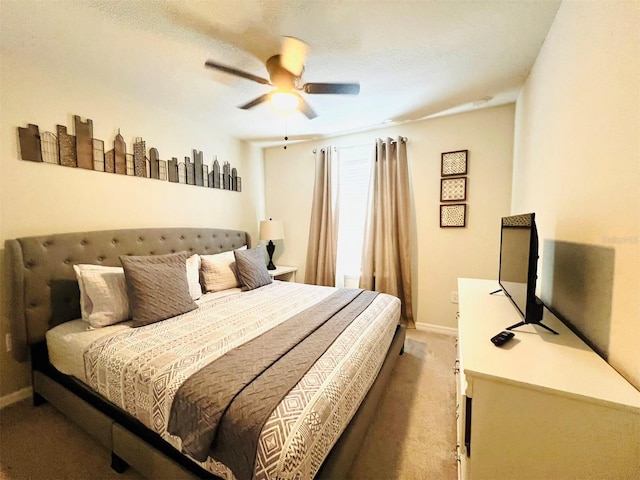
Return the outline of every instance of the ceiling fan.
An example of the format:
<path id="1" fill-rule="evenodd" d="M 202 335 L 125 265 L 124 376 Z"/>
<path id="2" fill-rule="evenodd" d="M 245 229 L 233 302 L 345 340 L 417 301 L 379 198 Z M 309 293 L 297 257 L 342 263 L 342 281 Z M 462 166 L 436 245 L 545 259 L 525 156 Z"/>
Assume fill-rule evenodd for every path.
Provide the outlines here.
<path id="1" fill-rule="evenodd" d="M 243 109 L 249 109 L 269 100 L 276 101 L 278 96 L 288 96 L 289 100 L 293 100 L 293 108 L 296 108 L 310 119 L 314 119 L 317 115 L 303 98 L 298 91 L 308 94 L 340 94 L 355 95 L 359 93 L 360 87 L 358 83 L 302 83 L 301 77 L 308 48 L 307 43 L 292 37 L 283 37 L 281 52 L 269 58 L 266 62 L 266 66 L 270 80 L 252 74 L 244 71 L 209 60 L 205 62 L 206 66 L 262 84 L 275 87 L 272 91 L 268 92 L 245 104 L 237 107 Z"/>

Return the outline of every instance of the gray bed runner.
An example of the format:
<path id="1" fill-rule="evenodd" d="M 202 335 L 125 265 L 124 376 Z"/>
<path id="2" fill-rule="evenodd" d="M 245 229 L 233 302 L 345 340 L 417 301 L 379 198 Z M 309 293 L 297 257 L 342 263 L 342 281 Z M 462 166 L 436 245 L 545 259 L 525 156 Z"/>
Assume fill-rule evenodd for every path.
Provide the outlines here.
<path id="1" fill-rule="evenodd" d="M 177 391 L 172 404 L 167 432 L 182 438 L 182 451 L 203 462 L 209 455 L 228 466 L 238 479 L 252 478 L 259 435 L 266 421 L 275 408 L 340 334 L 374 299 L 377 293 L 363 290 L 340 289 L 314 306 L 301 312 L 245 344 L 228 352 L 189 377 Z"/>

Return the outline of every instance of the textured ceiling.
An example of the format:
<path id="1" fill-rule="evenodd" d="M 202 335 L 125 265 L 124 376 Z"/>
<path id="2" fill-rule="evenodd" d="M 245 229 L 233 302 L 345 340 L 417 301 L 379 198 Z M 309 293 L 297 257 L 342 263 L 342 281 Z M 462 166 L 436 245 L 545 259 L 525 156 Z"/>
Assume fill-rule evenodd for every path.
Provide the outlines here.
<path id="1" fill-rule="evenodd" d="M 19 2 L 22 21 L 15 21 L 16 15 L 3 16 L 3 49 L 55 68 L 64 65 L 71 74 L 109 84 L 117 92 L 172 109 L 192 109 L 194 118 L 237 138 L 264 144 L 280 140 L 286 130 L 291 140 L 312 138 L 375 127 L 386 121 L 403 122 L 445 112 L 472 108 L 473 101 L 490 96 L 489 106 L 514 101 L 538 53 L 559 6 L 559 1 L 360 1 L 194 0 L 168 1 L 68 0 L 56 2 L 57 8 L 44 8 L 41 2 Z M 284 117 L 266 104 L 244 111 L 236 107 L 268 91 L 269 87 L 203 67 L 208 58 L 268 78 L 263 62 L 279 51 L 281 35 L 298 37 L 310 45 L 303 82 L 361 82 L 360 96 L 310 95 L 304 96 L 319 116 L 311 121 L 298 112 Z M 3 0 L 2 9 L 16 8 L 16 4 Z"/>

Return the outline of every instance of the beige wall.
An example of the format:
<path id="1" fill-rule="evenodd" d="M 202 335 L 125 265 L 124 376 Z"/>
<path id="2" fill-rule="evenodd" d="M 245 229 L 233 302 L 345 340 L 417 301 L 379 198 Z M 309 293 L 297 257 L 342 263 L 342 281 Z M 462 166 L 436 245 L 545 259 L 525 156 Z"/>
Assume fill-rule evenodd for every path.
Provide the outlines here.
<path id="1" fill-rule="evenodd" d="M 206 123 L 191 121 L 192 112 L 164 109 L 160 98 L 155 102 L 142 102 L 99 81 L 87 82 L 65 75 L 64 67 L 58 70 L 44 69 L 3 49 L 0 100 L 2 115 L 0 123 L 0 239 L 3 245 L 6 238 L 61 232 L 136 227 L 187 226 L 219 227 L 248 230 L 256 239 L 258 221 L 263 212 L 263 179 L 261 150 L 211 130 Z M 94 138 L 103 139 L 108 146 L 120 127 L 130 152 L 133 138 L 139 136 L 146 140 L 147 149 L 156 146 L 162 159 L 190 157 L 193 147 L 203 151 L 205 162 L 210 165 L 215 153 L 220 161 L 230 161 L 243 179 L 243 193 L 231 192 L 24 161 L 19 158 L 17 127 L 33 123 L 39 125 L 41 131 L 55 131 L 56 124 L 66 125 L 69 133 L 74 133 L 72 114 L 92 118 L 94 126 Z M 5 335 L 8 331 L 6 282 L 8 273 L 0 266 L 1 289 L 0 333 L 0 397 L 29 386 L 28 365 L 19 365 L 5 350 Z"/>
<path id="2" fill-rule="evenodd" d="M 511 192 L 514 104 L 504 106 L 426 120 L 370 132 L 337 137 L 323 141 L 294 144 L 285 149 L 278 147 L 265 149 L 265 195 L 266 215 L 284 221 L 286 240 L 278 243 L 275 258 L 276 263 L 299 266 L 298 280 L 303 281 L 314 178 L 314 160 L 313 149 L 329 143 L 338 146 L 373 145 L 375 137 L 408 136 L 408 153 L 412 183 L 413 223 L 413 253 L 412 264 L 416 321 L 455 328 L 457 305 L 450 303 L 450 292 L 457 290 L 457 277 L 498 278 L 500 217 L 509 213 Z M 468 227 L 463 229 L 439 229 L 440 153 L 460 149 L 469 149 L 468 202 Z"/>
<path id="3" fill-rule="evenodd" d="M 517 101 L 512 211 L 536 211 L 543 250 L 541 264 L 544 268 L 542 291 L 543 299 L 556 307 L 608 356 L 609 363 L 625 375 L 636 387 L 640 385 L 640 3 L 628 2 L 563 2 L 528 80 Z"/>

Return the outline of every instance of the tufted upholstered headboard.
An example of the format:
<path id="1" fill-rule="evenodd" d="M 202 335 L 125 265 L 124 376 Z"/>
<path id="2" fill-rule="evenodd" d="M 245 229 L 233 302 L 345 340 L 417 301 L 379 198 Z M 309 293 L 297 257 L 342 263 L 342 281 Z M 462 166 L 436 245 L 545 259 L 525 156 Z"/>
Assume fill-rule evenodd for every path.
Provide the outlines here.
<path id="1" fill-rule="evenodd" d="M 108 266 L 120 266 L 119 255 L 154 255 L 185 251 L 202 254 L 213 254 L 231 250 L 246 245 L 251 247 L 249 234 L 243 231 L 208 228 L 145 228 L 69 233 L 6 240 L 5 249 L 11 278 L 10 315 L 14 357 L 19 361 L 27 361 L 29 345 L 45 341 L 46 331 L 56 325 L 80 317 L 79 288 L 73 268 L 74 264 L 96 264 Z"/>

